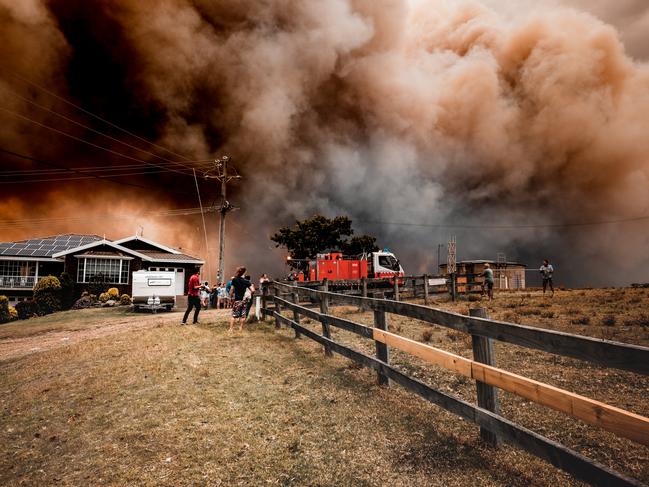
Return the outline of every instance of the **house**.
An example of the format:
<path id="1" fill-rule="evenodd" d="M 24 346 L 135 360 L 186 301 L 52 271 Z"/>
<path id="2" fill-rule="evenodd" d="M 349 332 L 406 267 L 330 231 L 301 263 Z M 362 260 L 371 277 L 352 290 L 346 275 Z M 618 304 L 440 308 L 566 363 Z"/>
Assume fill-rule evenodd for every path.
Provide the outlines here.
<path id="1" fill-rule="evenodd" d="M 479 276 L 484 272 L 485 266 L 488 263 L 494 272 L 494 288 L 499 289 L 525 289 L 526 285 L 525 277 L 526 265 L 518 262 L 499 262 L 491 260 L 467 260 L 457 262 L 456 267 L 458 293 L 472 290 L 476 290 L 476 286 L 471 286 L 470 284 L 482 283 L 482 278 Z M 440 265 L 440 273 L 444 276 L 448 276 L 447 264 Z"/>
<path id="2" fill-rule="evenodd" d="M 67 234 L 5 243 L 0 243 L 0 294 L 6 295 L 12 303 L 32 297 L 33 286 L 43 277 L 50 275 L 58 276 L 65 271 L 76 281 L 79 292 L 85 288 L 93 277 L 101 274 L 110 281 L 112 287 L 118 288 L 121 293 L 132 294 L 131 273 L 138 270 L 176 271 L 176 291 L 178 295 L 186 295 L 188 278 L 192 270 L 203 265 L 204 261 L 173 248 L 139 236 L 128 237 L 113 241 L 94 235 Z"/>

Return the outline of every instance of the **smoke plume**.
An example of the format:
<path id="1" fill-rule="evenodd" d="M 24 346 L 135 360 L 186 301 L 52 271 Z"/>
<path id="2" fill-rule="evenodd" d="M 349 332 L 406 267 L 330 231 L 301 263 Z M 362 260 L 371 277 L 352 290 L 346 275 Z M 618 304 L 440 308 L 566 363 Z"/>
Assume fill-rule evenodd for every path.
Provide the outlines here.
<path id="1" fill-rule="evenodd" d="M 649 211 L 648 175 L 649 165 L 649 67 L 646 62 L 648 8 L 633 0 L 615 3 L 556 0 L 513 4 L 502 0 L 267 0 L 192 0 L 88 2 L 64 0 L 16 2 L 0 0 L 0 51 L 9 68 L 158 143 L 195 160 L 229 153 L 244 179 L 231 185 L 232 201 L 243 209 L 230 215 L 227 267 L 246 262 L 257 272 L 281 270 L 281 253 L 271 247 L 267 237 L 279 226 L 317 213 L 350 215 L 358 231 L 378 235 L 380 242 L 397 252 L 409 273 L 433 269 L 438 245 L 455 233 L 460 258 L 494 258 L 499 251 L 534 266 L 547 257 L 558 263 L 557 280 L 573 285 L 623 284 L 633 280 L 647 280 L 646 221 L 585 225 L 642 216 Z M 98 214 L 116 206 L 125 212 L 146 208 L 196 206 L 194 180 L 168 176 L 146 177 L 147 184 L 183 191 L 187 196 L 100 184 L 11 188 L 0 204 L 0 218 L 30 215 L 32 197 L 40 216 L 86 212 Z M 45 132 L 39 127 L 3 113 L 2 146 L 33 156 L 108 166 L 120 162 L 114 155 L 98 161 L 96 152 Z M 13 92 L 59 111 L 54 99 L 7 75 L 0 79 L 1 104 L 44 123 L 59 123 L 47 112 L 37 112 Z M 205 251 L 197 219 L 182 222 L 157 220 L 148 224 L 160 241 Z M 212 183 L 201 183 L 208 199 L 219 193 Z M 114 238 L 135 231 L 113 223 Z M 27 237 L 45 230 L 31 229 L 12 232 Z"/>

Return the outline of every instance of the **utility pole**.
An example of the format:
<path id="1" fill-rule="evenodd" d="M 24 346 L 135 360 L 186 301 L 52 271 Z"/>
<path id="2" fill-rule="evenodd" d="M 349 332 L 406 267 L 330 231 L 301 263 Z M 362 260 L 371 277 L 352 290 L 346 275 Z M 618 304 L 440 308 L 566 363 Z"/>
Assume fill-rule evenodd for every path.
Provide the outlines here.
<path id="1" fill-rule="evenodd" d="M 449 240 L 448 244 L 447 267 L 447 272 L 449 273 L 451 280 L 451 296 L 453 303 L 456 299 L 456 291 L 457 293 L 456 280 L 457 276 L 456 275 L 457 269 L 456 262 L 456 237 L 452 236 Z"/>
<path id="2" fill-rule="evenodd" d="M 225 243 L 225 221 L 227 213 L 238 208 L 231 205 L 227 198 L 227 183 L 234 179 L 239 179 L 240 175 L 228 175 L 228 164 L 232 158 L 228 156 L 224 156 L 214 161 L 215 165 L 214 169 L 209 171 L 204 175 L 205 179 L 217 179 L 221 184 L 221 203 L 219 209 L 220 217 L 219 240 L 219 264 L 217 278 L 219 283 L 224 281 L 224 265 Z"/>

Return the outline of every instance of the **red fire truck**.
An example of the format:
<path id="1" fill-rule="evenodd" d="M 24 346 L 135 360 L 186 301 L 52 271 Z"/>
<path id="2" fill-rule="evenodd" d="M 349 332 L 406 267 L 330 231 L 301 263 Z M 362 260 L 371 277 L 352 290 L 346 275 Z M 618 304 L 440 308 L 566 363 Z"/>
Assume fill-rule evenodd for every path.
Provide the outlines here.
<path id="1" fill-rule="evenodd" d="M 362 278 L 383 278 L 404 277 L 404 271 L 395 255 L 387 250 L 374 252 L 357 257 L 347 257 L 339 252 L 333 252 L 322 254 L 318 254 L 316 259 L 308 261 L 308 272 L 298 274 L 298 280 L 320 281 L 325 278 L 330 281 L 343 281 L 358 280 Z"/>

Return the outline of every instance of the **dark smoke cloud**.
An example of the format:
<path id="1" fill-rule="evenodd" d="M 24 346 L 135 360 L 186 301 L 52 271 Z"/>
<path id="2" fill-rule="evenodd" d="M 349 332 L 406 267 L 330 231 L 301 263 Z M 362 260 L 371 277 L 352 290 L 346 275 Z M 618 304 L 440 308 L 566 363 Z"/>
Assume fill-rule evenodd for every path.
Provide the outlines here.
<path id="1" fill-rule="evenodd" d="M 0 5 L 4 36 L 12 41 L 2 54 L 15 61 L 13 68 L 37 79 L 50 82 L 85 104 L 191 158 L 230 152 L 245 177 L 232 196 L 243 208 L 232 216 L 233 239 L 229 244 L 229 264 L 251 262 L 255 271 L 281 269 L 281 252 L 270 249 L 267 237 L 277 226 L 317 212 L 350 214 L 361 231 L 378 234 L 382 243 L 396 250 L 410 271 L 417 273 L 433 266 L 437 243 L 456 233 L 461 258 L 492 258 L 501 251 L 534 265 L 546 255 L 559 263 L 559 279 L 569 284 L 617 284 L 646 279 L 646 223 L 543 229 L 444 229 L 389 225 L 385 222 L 496 225 L 558 224 L 615 219 L 645 214 L 649 208 L 647 185 L 649 66 L 630 57 L 642 58 L 647 39 L 639 28 L 647 11 L 637 2 L 620 2 L 616 8 L 575 0 L 516 3 L 493 0 L 450 2 L 439 0 L 215 1 L 122 1 L 25 3 L 22 11 Z M 190 180 L 185 187 L 189 198 L 149 195 L 140 203 L 141 193 L 104 190 L 104 200 L 119 201 L 127 208 L 184 203 L 192 197 Z M 192 224 L 155 223 L 160 236 L 169 228 L 177 240 L 200 243 Z M 2 141 L 29 145 L 30 135 L 10 124 Z M 75 147 L 64 144 L 55 151 L 82 157 Z M 582 8 L 620 27 L 620 31 L 591 15 L 577 11 Z M 79 195 L 63 192 L 64 197 L 74 204 Z M 33 33 L 29 43 L 23 46 L 18 39 Z"/>

